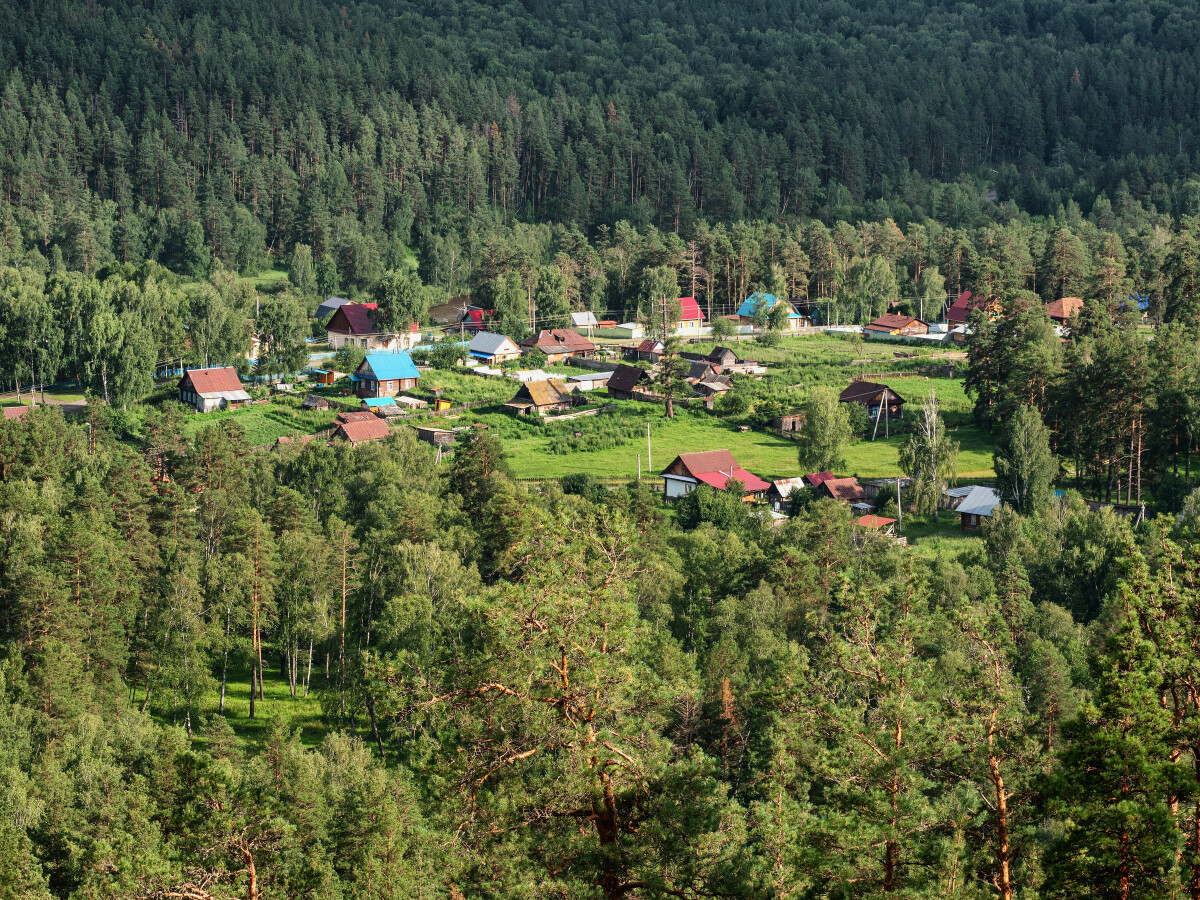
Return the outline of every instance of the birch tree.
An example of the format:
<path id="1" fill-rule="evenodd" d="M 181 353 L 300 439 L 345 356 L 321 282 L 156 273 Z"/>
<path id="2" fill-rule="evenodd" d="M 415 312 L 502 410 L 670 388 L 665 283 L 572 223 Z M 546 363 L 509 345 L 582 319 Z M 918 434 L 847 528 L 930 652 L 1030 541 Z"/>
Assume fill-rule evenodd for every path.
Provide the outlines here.
<path id="1" fill-rule="evenodd" d="M 934 522 L 938 522 L 938 508 L 943 491 L 955 477 L 959 443 L 948 437 L 939 409 L 936 393 L 932 389 L 923 404 L 915 426 L 900 454 L 900 467 L 911 480 L 908 496 L 919 513 L 933 512 Z"/>

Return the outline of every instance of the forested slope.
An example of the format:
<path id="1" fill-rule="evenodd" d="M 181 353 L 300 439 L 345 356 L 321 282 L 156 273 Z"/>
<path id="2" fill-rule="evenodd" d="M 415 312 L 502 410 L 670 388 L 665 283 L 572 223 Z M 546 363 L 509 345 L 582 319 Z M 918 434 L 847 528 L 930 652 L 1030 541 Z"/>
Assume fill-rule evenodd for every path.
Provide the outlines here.
<path id="1" fill-rule="evenodd" d="M 1200 14 L 1192 3 L 876 3 L 817 0 L 801 3 L 476 3 L 335 4 L 330 2 L 89 3 L 4 4 L 0 117 L 0 213 L 9 261 L 33 247 L 47 257 L 58 247 L 70 266 L 87 270 L 111 255 L 124 263 L 152 257 L 182 272 L 199 273 L 213 256 L 244 272 L 303 243 L 336 261 L 343 284 L 367 286 L 414 242 L 424 249 L 497 221 L 549 221 L 578 226 L 586 235 L 622 219 L 688 234 L 695 222 L 798 217 L 934 219 L 960 226 L 999 214 L 980 202 L 986 187 L 1033 214 L 1050 214 L 1073 198 L 1087 211 L 1099 191 L 1151 204 L 1161 213 L 1197 213 L 1197 196 L 1183 187 L 1200 150 L 1195 105 Z"/>

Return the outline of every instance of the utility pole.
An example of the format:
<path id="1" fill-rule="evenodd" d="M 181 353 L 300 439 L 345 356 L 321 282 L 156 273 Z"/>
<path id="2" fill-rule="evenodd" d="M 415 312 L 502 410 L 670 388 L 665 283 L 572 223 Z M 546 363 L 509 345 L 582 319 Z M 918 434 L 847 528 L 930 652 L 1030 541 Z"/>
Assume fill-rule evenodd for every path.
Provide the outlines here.
<path id="1" fill-rule="evenodd" d="M 652 461 L 652 454 L 650 440 L 650 425 L 648 421 L 646 426 L 647 434 L 647 467 L 651 472 L 653 468 Z"/>

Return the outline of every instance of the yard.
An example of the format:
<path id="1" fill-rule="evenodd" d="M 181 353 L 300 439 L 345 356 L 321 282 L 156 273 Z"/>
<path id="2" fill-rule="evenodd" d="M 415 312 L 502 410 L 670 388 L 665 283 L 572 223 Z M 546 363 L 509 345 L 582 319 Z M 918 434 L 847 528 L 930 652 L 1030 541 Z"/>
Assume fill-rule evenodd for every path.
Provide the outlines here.
<path id="1" fill-rule="evenodd" d="M 260 446 L 268 444 L 280 437 L 315 433 L 332 426 L 336 413 L 329 410 L 304 410 L 300 408 L 302 397 L 287 397 L 275 395 L 270 403 L 252 404 L 237 409 L 225 410 L 202 414 L 190 412 L 184 426 L 184 434 L 191 438 L 205 426 L 229 420 L 237 421 L 245 429 L 248 443 L 252 446 Z"/>

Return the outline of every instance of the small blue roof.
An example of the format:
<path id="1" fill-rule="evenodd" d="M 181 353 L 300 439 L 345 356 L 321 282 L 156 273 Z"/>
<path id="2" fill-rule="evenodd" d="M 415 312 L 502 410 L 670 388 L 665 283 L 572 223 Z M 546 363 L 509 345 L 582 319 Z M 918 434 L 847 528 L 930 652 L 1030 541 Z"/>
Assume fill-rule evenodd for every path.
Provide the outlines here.
<path id="1" fill-rule="evenodd" d="M 385 397 L 383 398 L 364 398 L 363 403 L 369 408 L 375 408 L 390 405 L 396 405 L 393 397 Z"/>
<path id="2" fill-rule="evenodd" d="M 753 316 L 759 304 L 762 303 L 768 312 L 774 308 L 782 299 L 772 294 L 757 292 L 748 297 L 741 305 L 737 312 L 737 316 L 748 317 Z M 788 317 L 800 315 L 793 309 Z"/>
<path id="3" fill-rule="evenodd" d="M 419 372 L 408 353 L 398 352 L 396 353 L 375 353 L 367 354 L 363 365 L 368 366 L 377 380 L 410 379 L 420 378 Z M 364 370 L 360 367 L 360 373 Z"/>

